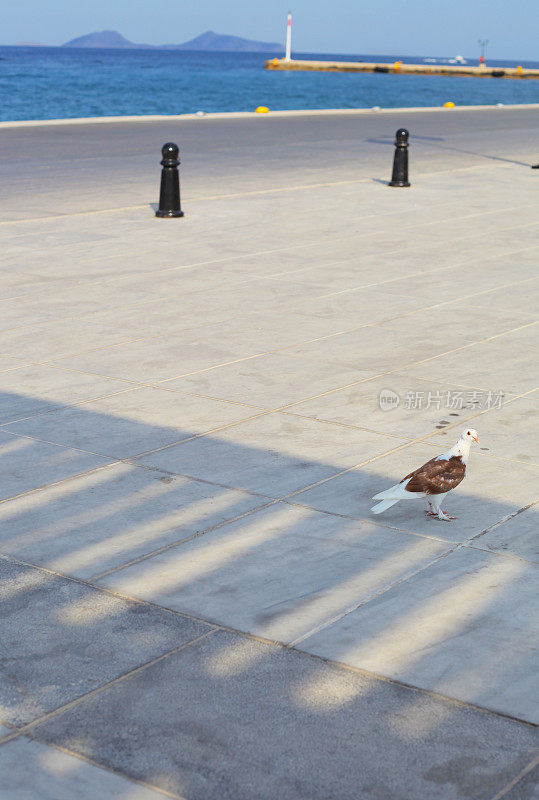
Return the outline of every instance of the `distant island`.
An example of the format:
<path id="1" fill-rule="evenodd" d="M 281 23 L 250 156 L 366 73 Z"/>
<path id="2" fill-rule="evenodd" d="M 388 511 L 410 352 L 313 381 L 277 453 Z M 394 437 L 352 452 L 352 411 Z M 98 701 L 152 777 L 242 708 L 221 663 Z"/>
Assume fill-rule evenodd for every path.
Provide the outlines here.
<path id="1" fill-rule="evenodd" d="M 201 51 L 254 52 L 280 52 L 284 47 L 280 44 L 255 41 L 235 36 L 218 34 L 212 31 L 207 31 L 187 42 L 180 44 L 151 45 L 131 42 L 116 31 L 101 31 L 84 35 L 71 40 L 62 45 L 62 47 L 77 48 L 154 49 L 196 50 Z"/>

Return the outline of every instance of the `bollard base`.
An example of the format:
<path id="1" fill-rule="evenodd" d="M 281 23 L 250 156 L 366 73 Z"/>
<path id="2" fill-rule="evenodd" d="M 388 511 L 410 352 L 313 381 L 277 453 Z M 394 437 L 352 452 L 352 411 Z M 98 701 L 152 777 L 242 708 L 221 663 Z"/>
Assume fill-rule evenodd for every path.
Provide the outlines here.
<path id="1" fill-rule="evenodd" d="M 408 182 L 400 181 L 390 181 L 387 186 L 396 187 L 409 187 L 412 185 Z"/>
<path id="2" fill-rule="evenodd" d="M 179 218 L 184 216 L 184 212 L 180 210 L 181 211 L 166 211 L 158 210 L 154 213 L 156 217 L 165 218 Z"/>

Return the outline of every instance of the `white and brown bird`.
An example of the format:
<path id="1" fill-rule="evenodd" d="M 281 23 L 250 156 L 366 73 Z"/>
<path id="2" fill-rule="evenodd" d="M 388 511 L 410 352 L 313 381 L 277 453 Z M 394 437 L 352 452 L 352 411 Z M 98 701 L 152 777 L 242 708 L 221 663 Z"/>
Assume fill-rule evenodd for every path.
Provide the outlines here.
<path id="1" fill-rule="evenodd" d="M 422 466 L 406 476 L 396 485 L 375 495 L 372 499 L 381 501 L 370 510 L 375 514 L 381 513 L 400 501 L 418 498 L 427 498 L 428 508 L 427 514 L 446 521 L 457 518 L 448 515 L 441 510 L 441 504 L 447 493 L 460 484 L 466 475 L 466 468 L 472 442 L 479 443 L 478 435 L 475 429 L 468 428 L 461 435 L 457 442 L 450 450 L 428 461 Z"/>

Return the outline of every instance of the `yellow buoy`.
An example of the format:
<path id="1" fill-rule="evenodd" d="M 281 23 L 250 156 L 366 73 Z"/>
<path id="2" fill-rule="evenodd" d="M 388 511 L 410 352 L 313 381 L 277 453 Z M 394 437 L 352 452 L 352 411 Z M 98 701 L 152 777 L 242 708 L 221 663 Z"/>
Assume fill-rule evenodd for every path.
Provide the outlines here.
<path id="1" fill-rule="evenodd" d="M 260 106 L 255 109 L 255 113 L 269 113 L 269 108 L 268 108 L 264 106 Z"/>
<path id="2" fill-rule="evenodd" d="M 279 59 L 275 58 L 273 60 L 273 65 L 276 66 L 278 65 L 278 60 Z"/>
<path id="3" fill-rule="evenodd" d="M 395 61 L 394 64 L 394 69 L 395 71 L 399 71 L 402 65 L 402 61 Z"/>
<path id="4" fill-rule="evenodd" d="M 523 70 L 521 65 L 517 66 L 517 73 L 521 75 Z"/>
<path id="5" fill-rule="evenodd" d="M 453 108 L 455 107 L 455 103 L 451 101 L 448 101 L 443 104 L 444 109 L 445 108 Z"/>

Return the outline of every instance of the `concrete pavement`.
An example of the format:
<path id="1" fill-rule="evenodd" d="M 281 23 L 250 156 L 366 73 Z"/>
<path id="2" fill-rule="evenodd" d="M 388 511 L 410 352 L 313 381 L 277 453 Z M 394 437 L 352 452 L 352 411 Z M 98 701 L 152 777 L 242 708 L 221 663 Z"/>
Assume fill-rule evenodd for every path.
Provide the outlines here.
<path id="1" fill-rule="evenodd" d="M 456 110 L 348 113 L 340 115 L 254 115 L 249 118 L 174 118 L 153 122 L 117 122 L 6 128 L 1 127 L 3 184 L 0 205 L 3 220 L 16 219 L 133 206 L 156 202 L 161 144 L 172 139 L 180 145 L 185 202 L 249 191 L 255 192 L 342 181 L 389 179 L 395 130 L 402 125 L 411 131 L 410 163 L 414 175 L 450 169 L 517 161 L 526 166 L 538 161 L 537 133 L 539 106 L 513 110 L 507 107 L 469 110 Z"/>
<path id="2" fill-rule="evenodd" d="M 4 625 L 0 648 L 0 793 L 7 798 L 216 798 L 516 800 L 537 795 L 536 571 L 537 491 L 537 172 L 537 110 L 494 110 L 363 116 L 204 120 L 4 129 L 0 373 L 0 562 Z M 481 434 L 465 482 L 445 502 L 458 519 L 448 524 L 426 518 L 421 503 L 399 504 L 377 518 L 370 514 L 371 496 L 451 444 L 468 424 Z M 182 144 L 184 220 L 157 220 L 150 205 L 157 199 L 159 147 L 169 138 Z M 411 189 L 389 190 L 393 132 L 401 123 L 412 129 Z"/>

